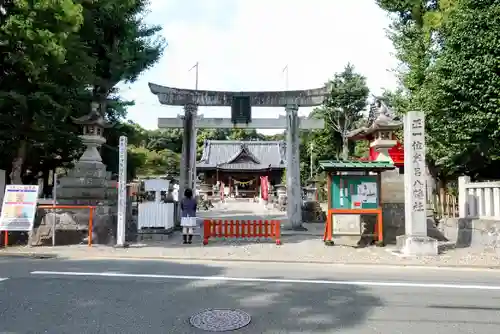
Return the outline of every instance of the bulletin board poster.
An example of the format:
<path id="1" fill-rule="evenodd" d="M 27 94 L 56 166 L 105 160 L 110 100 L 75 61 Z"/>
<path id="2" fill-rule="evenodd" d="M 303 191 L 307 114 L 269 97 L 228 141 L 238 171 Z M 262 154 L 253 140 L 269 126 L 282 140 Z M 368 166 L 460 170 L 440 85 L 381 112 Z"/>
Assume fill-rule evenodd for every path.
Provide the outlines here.
<path id="1" fill-rule="evenodd" d="M 359 209 L 376 209 L 379 207 L 378 188 L 378 180 L 377 176 L 356 176 L 337 175 L 332 176 L 331 193 L 331 209 L 350 209 L 354 210 Z"/>
<path id="2" fill-rule="evenodd" d="M 39 187 L 38 185 L 6 185 L 0 219 L 0 231 L 31 231 L 33 227 L 36 210 Z"/>

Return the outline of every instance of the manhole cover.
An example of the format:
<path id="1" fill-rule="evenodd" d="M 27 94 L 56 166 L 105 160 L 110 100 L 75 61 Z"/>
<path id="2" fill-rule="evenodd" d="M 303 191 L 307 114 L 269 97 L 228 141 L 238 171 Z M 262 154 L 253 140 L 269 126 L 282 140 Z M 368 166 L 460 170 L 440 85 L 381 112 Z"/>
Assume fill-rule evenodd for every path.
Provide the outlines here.
<path id="1" fill-rule="evenodd" d="M 251 320 L 251 316 L 247 313 L 240 310 L 222 309 L 208 309 L 196 314 L 190 318 L 190 324 L 195 327 L 203 330 L 215 332 L 233 331 L 247 326 Z"/>

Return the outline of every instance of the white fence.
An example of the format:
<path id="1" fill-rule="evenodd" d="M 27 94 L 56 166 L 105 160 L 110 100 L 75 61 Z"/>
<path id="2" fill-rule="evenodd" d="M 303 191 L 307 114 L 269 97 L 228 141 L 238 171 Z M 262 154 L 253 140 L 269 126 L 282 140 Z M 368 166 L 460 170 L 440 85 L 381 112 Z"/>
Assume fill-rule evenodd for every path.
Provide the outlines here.
<path id="1" fill-rule="evenodd" d="M 500 181 L 490 182 L 471 182 L 469 177 L 463 176 L 458 179 L 458 186 L 459 218 L 477 218 L 493 220 L 500 220 Z"/>
<path id="2" fill-rule="evenodd" d="M 138 230 L 143 229 L 158 228 L 169 229 L 174 227 L 175 216 L 174 215 L 174 209 L 175 203 L 163 203 L 149 202 L 145 202 L 138 205 Z"/>

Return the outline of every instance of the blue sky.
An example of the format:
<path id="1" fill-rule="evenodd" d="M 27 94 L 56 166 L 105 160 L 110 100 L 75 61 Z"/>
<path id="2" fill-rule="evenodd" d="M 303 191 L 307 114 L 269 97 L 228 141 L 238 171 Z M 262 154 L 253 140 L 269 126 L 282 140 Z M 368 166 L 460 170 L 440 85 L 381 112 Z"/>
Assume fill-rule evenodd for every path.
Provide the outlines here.
<path id="1" fill-rule="evenodd" d="M 391 43 L 387 38 L 385 29 L 390 25 L 387 15 L 371 0 L 151 0 L 151 12 L 147 17 L 147 23 L 158 24 L 163 27 L 162 35 L 169 43 L 162 58 L 155 67 L 144 73 L 135 84 L 121 85 L 121 95 L 126 99 L 135 100 L 136 105 L 128 110 L 128 118 L 148 129 L 157 129 L 157 117 L 173 117 L 182 112 L 181 108 L 162 106 L 150 92 L 147 83 L 152 82 L 162 85 L 185 88 L 195 88 L 195 73 L 188 70 L 199 61 L 199 89 L 216 90 L 281 90 L 286 88 L 285 77 L 282 70 L 288 64 L 288 89 L 303 89 L 320 87 L 336 72 L 341 71 L 348 62 L 353 63 L 357 70 L 367 77 L 369 87 L 374 94 L 380 93 L 383 88 L 395 89 L 396 79 L 390 71 L 397 66 Z M 253 118 L 274 118 L 285 111 L 278 108 L 253 108 Z M 200 112 L 206 117 L 231 117 L 229 108 L 200 108 Z M 304 116 L 310 112 L 310 108 L 300 108 L 299 113 Z"/>

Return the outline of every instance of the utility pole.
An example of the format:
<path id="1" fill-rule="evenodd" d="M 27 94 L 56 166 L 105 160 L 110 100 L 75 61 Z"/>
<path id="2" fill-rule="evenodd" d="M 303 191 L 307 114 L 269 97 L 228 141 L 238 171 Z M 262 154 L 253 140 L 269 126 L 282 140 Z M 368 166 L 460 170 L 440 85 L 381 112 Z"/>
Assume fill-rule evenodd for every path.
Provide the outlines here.
<path id="1" fill-rule="evenodd" d="M 199 62 L 195 62 L 197 63 L 188 71 L 194 70 L 192 69 L 195 69 L 195 90 L 198 90 L 199 70 Z"/>

